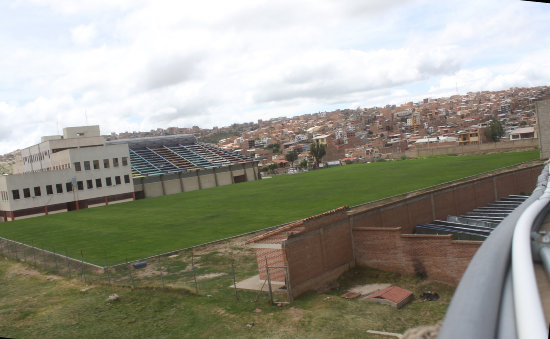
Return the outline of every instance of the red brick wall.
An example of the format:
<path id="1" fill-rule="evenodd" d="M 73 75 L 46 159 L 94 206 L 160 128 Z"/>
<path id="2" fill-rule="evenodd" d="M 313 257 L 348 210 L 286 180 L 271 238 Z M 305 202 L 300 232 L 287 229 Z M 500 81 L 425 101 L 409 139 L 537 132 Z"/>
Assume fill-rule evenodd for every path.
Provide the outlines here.
<path id="1" fill-rule="evenodd" d="M 437 235 L 423 235 L 401 234 L 401 228 L 361 228 L 353 228 L 353 234 L 355 249 L 355 257 L 357 265 L 373 267 L 383 270 L 407 274 L 418 274 L 431 279 L 443 281 L 453 284 L 458 283 L 471 259 L 481 244 L 479 241 L 453 241 L 450 235 L 443 236 Z"/>
<path id="2" fill-rule="evenodd" d="M 266 258 L 268 267 L 279 266 L 286 266 L 285 253 L 283 249 L 275 249 L 255 248 L 259 274 L 261 280 L 267 280 L 266 267 Z M 271 281 L 285 282 L 285 270 L 281 269 L 270 269 L 270 277 Z"/>
<path id="3" fill-rule="evenodd" d="M 416 225 L 431 222 L 435 219 L 445 219 L 450 215 L 459 215 L 485 205 L 508 195 L 521 193 L 530 194 L 536 185 L 537 178 L 542 168 L 542 164 L 531 168 L 516 170 L 512 172 L 498 174 L 493 177 L 479 179 L 455 184 L 449 187 L 436 189 L 426 192 L 420 192 L 410 197 L 401 199 L 389 198 L 388 203 L 378 202 L 373 203 L 373 207 L 369 209 L 369 204 L 350 210 L 349 214 L 353 227 L 401 227 L 402 233 L 408 234 L 413 232 Z"/>
<path id="4" fill-rule="evenodd" d="M 334 280 L 344 271 L 354 265 L 353 247 L 350 227 L 348 217 L 344 212 L 337 215 L 326 216 L 331 222 L 326 224 L 324 218 L 315 220 L 315 225 L 312 230 L 292 236 L 284 243 L 293 295 L 297 296 L 308 290 L 317 288 L 330 281 Z"/>

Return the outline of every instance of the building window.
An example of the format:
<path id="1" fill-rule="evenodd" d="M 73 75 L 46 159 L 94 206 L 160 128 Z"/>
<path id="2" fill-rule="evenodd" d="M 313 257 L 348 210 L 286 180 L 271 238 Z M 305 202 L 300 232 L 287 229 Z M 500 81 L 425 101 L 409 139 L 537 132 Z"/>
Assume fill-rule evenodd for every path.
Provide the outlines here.
<path id="1" fill-rule="evenodd" d="M 119 165 L 119 159 L 117 158 L 113 158 L 113 167 L 118 167 Z"/>
<path id="2" fill-rule="evenodd" d="M 14 200 L 16 200 L 20 199 L 20 196 L 19 191 L 17 188 L 16 190 L 12 190 L 12 195 Z"/>
<path id="3" fill-rule="evenodd" d="M 74 162 L 74 165 L 75 171 L 81 171 L 81 166 L 80 162 Z"/>
<path id="4" fill-rule="evenodd" d="M 120 185 L 121 183 L 121 177 L 119 176 L 115 176 L 115 183 L 116 185 Z"/>
<path id="5" fill-rule="evenodd" d="M 123 166 L 127 166 L 128 164 L 128 157 L 122 157 L 122 164 Z"/>
<path id="6" fill-rule="evenodd" d="M 87 189 L 92 189 L 93 187 L 93 182 L 90 178 L 90 180 L 87 180 Z"/>
<path id="7" fill-rule="evenodd" d="M 101 188 L 102 186 L 102 182 L 100 178 L 99 178 L 97 179 L 96 180 L 96 188 Z"/>
<path id="8" fill-rule="evenodd" d="M 83 181 L 77 181 L 77 186 L 78 190 L 83 190 L 84 188 Z"/>
<path id="9" fill-rule="evenodd" d="M 99 160 L 93 160 L 93 167 L 94 169 L 98 169 L 100 168 L 99 165 Z"/>
<path id="10" fill-rule="evenodd" d="M 90 161 L 84 161 L 84 168 L 85 170 L 89 170 L 91 169 L 90 165 Z"/>
<path id="11" fill-rule="evenodd" d="M 128 175 L 124 175 L 124 182 L 127 184 L 131 183 L 130 182 L 130 176 Z"/>
<path id="12" fill-rule="evenodd" d="M 35 187 L 34 188 L 34 195 L 37 196 L 41 196 L 41 190 L 39 186 Z"/>
<path id="13" fill-rule="evenodd" d="M 110 167 L 109 163 L 109 159 L 105 159 L 103 160 L 104 164 L 104 168 L 108 168 Z"/>
<path id="14" fill-rule="evenodd" d="M 29 198 L 31 196 L 30 193 L 30 189 L 28 188 L 24 188 L 23 191 L 24 198 Z"/>
<path id="15" fill-rule="evenodd" d="M 56 184 L 56 192 L 59 193 L 63 193 L 62 184 Z"/>
<path id="16" fill-rule="evenodd" d="M 71 192 L 73 189 L 72 184 L 71 182 L 67 182 L 66 185 L 66 192 Z"/>
<path id="17" fill-rule="evenodd" d="M 46 185 L 46 189 L 47 195 L 52 195 L 53 193 L 53 186 L 51 185 Z"/>
<path id="18" fill-rule="evenodd" d="M 111 177 L 106 177 L 106 186 L 110 186 L 112 185 L 112 181 Z"/>

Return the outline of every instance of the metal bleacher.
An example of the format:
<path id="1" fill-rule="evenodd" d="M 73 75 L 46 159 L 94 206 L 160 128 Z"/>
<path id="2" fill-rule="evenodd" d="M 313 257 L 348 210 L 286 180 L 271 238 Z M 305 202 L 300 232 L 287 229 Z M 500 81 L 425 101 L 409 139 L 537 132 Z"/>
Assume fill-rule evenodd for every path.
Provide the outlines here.
<path id="1" fill-rule="evenodd" d="M 448 216 L 446 221 L 436 220 L 430 224 L 417 225 L 415 229 L 415 234 L 452 234 L 454 239 L 459 240 L 485 240 L 491 233 L 499 223 L 524 201 L 529 197 L 518 195 L 511 195 L 486 206 L 477 208 L 460 216 Z"/>
<path id="2" fill-rule="evenodd" d="M 127 139 L 109 140 L 107 144 L 128 144 L 133 178 L 139 178 L 174 173 L 178 173 L 203 169 L 213 169 L 236 164 L 243 164 L 253 162 L 253 158 L 231 151 L 227 151 L 209 144 L 197 142 L 197 139 L 192 135 L 177 135 Z"/>
<path id="3" fill-rule="evenodd" d="M 189 145 L 179 145 L 175 146 L 170 146 L 166 147 L 183 158 L 194 165 L 195 167 L 199 168 L 212 169 L 210 168 L 220 167 L 213 164 L 209 161 L 200 155 L 193 151 L 187 147 Z"/>
<path id="4" fill-rule="evenodd" d="M 225 150 L 218 148 L 212 146 L 207 144 L 199 144 L 199 145 L 224 158 L 230 162 L 233 163 L 245 163 L 253 160 L 252 158 L 245 155 L 233 152 L 229 152 Z"/>
<path id="5" fill-rule="evenodd" d="M 140 174 L 148 176 L 157 175 L 168 173 L 174 173 L 182 171 L 182 170 L 149 148 L 145 147 L 140 149 L 130 149 L 130 160 L 133 168 L 139 172 Z"/>

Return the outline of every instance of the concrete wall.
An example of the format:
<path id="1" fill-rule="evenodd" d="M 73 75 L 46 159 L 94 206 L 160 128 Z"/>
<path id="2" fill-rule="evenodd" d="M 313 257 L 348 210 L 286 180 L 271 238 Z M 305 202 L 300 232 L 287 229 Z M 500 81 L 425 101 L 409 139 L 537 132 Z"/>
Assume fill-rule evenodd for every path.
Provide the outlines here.
<path id="1" fill-rule="evenodd" d="M 440 147 L 436 146 L 432 147 L 420 148 L 410 150 L 400 153 L 394 153 L 390 156 L 395 159 L 399 159 L 404 156 L 410 158 L 414 158 L 426 156 L 453 154 L 465 155 L 470 154 L 480 154 L 502 152 L 520 151 L 525 150 L 530 150 L 539 148 L 539 139 L 523 139 L 525 140 L 504 141 L 493 143 L 486 143 L 474 145 L 458 146 L 450 146 Z M 548 127 L 550 129 L 550 122 Z"/>
<path id="2" fill-rule="evenodd" d="M 451 235 L 424 235 L 402 234 L 401 228 L 354 227 L 353 232 L 355 244 L 356 265 L 367 266 L 383 270 L 407 274 L 416 274 L 423 277 L 456 285 L 460 280 L 471 259 L 482 242 L 478 241 L 453 241 Z"/>
<path id="3" fill-rule="evenodd" d="M 539 147 L 541 151 L 541 159 L 550 159 L 550 98 L 549 100 L 536 101 L 537 124 L 539 139 Z"/>
<path id="4" fill-rule="evenodd" d="M 210 188 L 232 184 L 235 176 L 245 176 L 247 181 L 253 181 L 258 179 L 257 173 L 258 173 L 257 163 L 247 163 L 212 169 L 205 169 L 197 171 L 192 171 L 173 174 L 168 174 L 134 179 L 134 188 L 136 192 L 143 191 L 143 197 L 148 198 L 155 197 L 202 189 Z"/>

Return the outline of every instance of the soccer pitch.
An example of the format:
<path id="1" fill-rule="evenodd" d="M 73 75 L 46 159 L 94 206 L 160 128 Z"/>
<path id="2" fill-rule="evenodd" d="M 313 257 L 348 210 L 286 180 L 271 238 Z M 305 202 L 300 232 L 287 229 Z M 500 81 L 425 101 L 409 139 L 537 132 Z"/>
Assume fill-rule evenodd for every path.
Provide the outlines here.
<path id="1" fill-rule="evenodd" d="M 467 156 L 444 156 L 343 166 L 300 174 L 276 177 L 269 179 L 118 204 L 9 222 L 0 224 L 0 236 L 64 254 L 80 259 L 81 249 L 86 261 L 102 266 L 107 258 L 110 264 L 138 259 L 252 231 L 303 218 L 345 205 L 351 206 L 403 193 L 531 160 L 538 159 L 539 151 Z"/>

